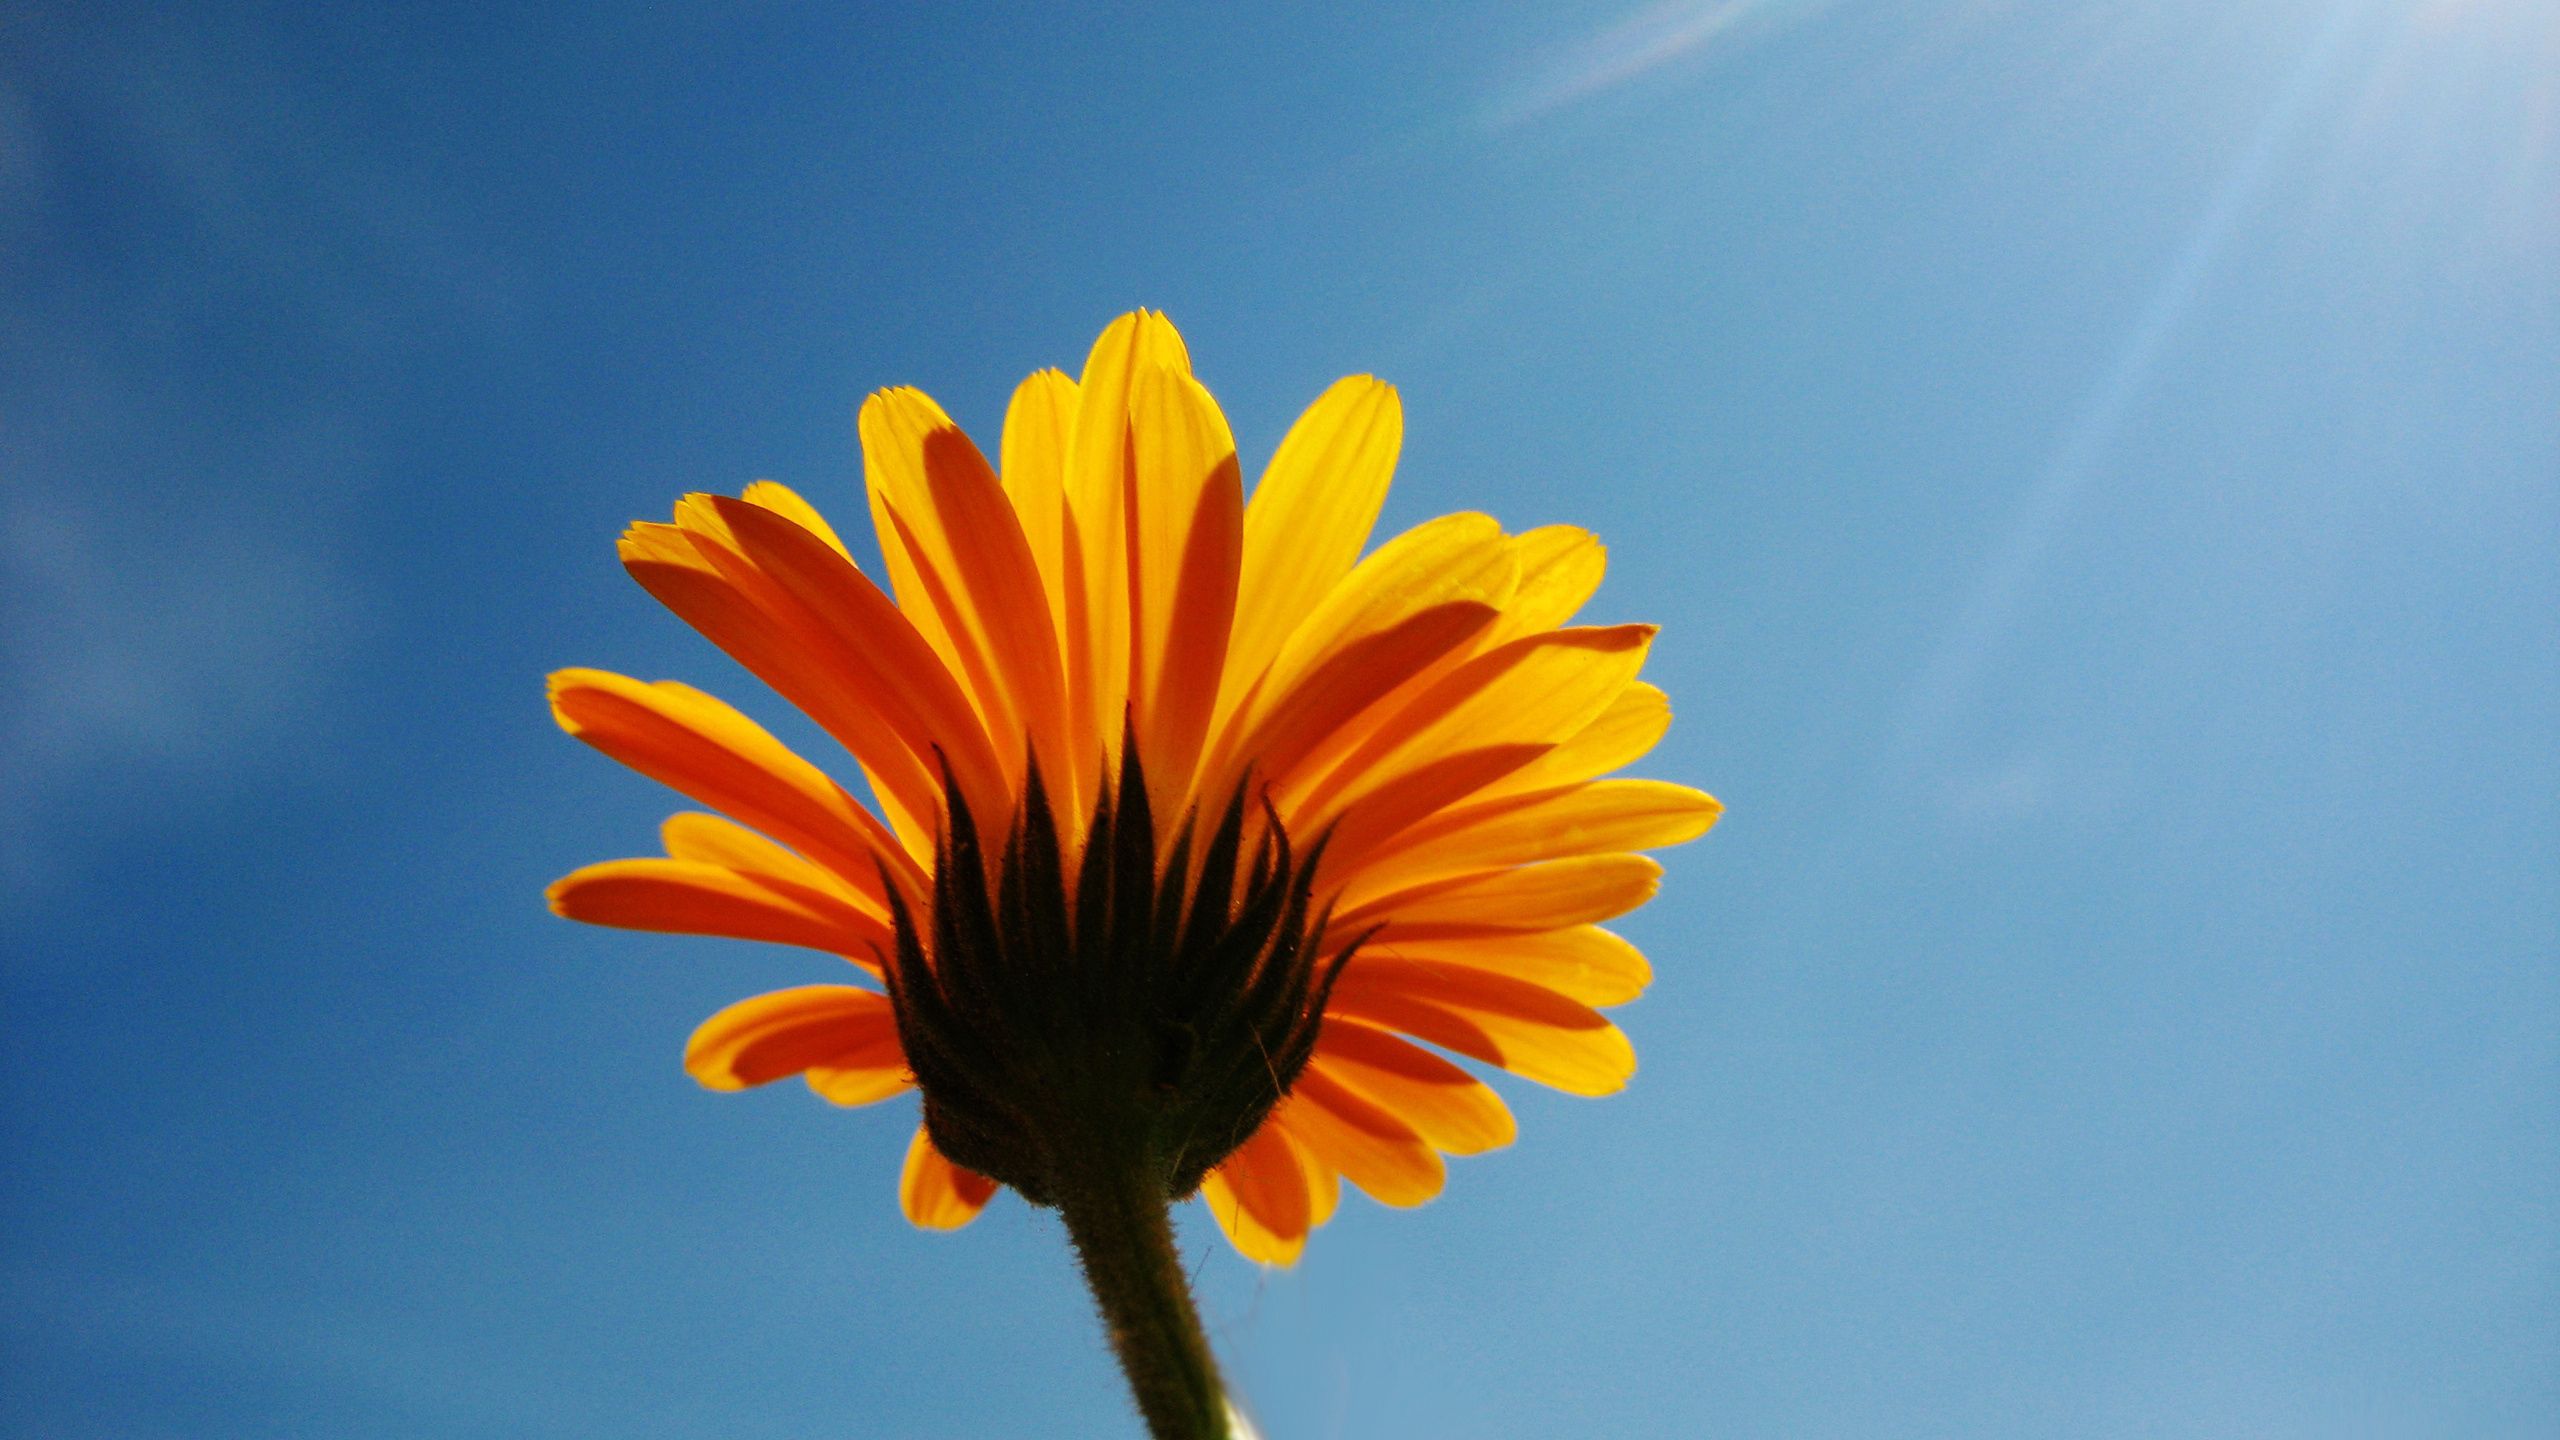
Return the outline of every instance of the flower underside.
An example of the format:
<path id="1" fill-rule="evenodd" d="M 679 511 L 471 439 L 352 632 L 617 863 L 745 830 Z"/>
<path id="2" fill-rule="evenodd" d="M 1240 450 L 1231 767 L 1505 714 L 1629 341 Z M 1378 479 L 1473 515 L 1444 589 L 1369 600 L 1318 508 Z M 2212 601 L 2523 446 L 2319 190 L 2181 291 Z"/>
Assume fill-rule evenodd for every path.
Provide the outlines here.
<path id="1" fill-rule="evenodd" d="M 1253 1260 L 1289 1264 L 1350 1184 L 1387 1206 L 1418 1206 L 1442 1190 L 1449 1158 L 1507 1146 L 1517 1129 L 1500 1095 L 1452 1056 L 1579 1096 L 1612 1094 L 1635 1072 L 1634 1047 L 1602 1011 L 1642 992 L 1651 964 L 1608 924 L 1651 897 L 1661 868 L 1641 853 L 1704 834 L 1721 807 L 1688 786 L 1620 776 L 1671 723 L 1667 697 L 1640 678 L 1654 627 L 1577 621 L 1606 569 L 1599 539 L 1568 523 L 1511 532 L 1483 513 L 1443 514 L 1372 546 L 1404 424 L 1394 388 L 1366 375 L 1336 381 L 1289 427 L 1248 496 L 1232 430 L 1165 317 L 1139 312 L 1107 327 L 1077 377 L 1041 370 L 1014 392 L 994 461 L 921 391 L 875 393 L 858 417 L 877 566 L 867 569 L 815 503 L 772 481 L 681 499 L 668 521 L 633 524 L 618 547 L 634 579 L 843 747 L 859 777 L 803 756 L 736 708 L 689 686 L 576 668 L 551 676 L 552 712 L 569 733 L 702 806 L 665 822 L 662 853 L 582 866 L 550 887 L 555 910 L 587 923 L 796 945 L 834 958 L 838 978 L 739 999 L 696 1028 L 683 1063 L 709 1089 L 742 1091 L 796 1076 L 832 1104 L 866 1106 L 921 1088 L 924 1105 L 897 1191 L 909 1219 L 936 1230 L 966 1225 L 1003 1185 L 1052 1204 L 1095 1152 L 1145 1169 L 1159 1198 L 1199 1191 L 1222 1231 Z"/>
<path id="2" fill-rule="evenodd" d="M 908 1062 L 923 1093 L 925 1121 L 934 1142 L 952 1161 L 1012 1187 L 1034 1203 L 1054 1203 L 1059 1173 L 1098 1148 L 1132 1156 L 1170 1199 L 1186 1196 L 1251 1137 L 1304 1070 L 1318 1039 L 1326 996 L 1357 943 L 1326 951 L 1326 915 L 1310 912 L 1322 845 L 1295 851 L 1277 815 L 1238 789 L 1203 840 L 1191 815 L 1161 852 L 1139 751 L 1127 743 L 1117 785 L 1096 804 L 1079 846 L 1069 847 L 1034 761 L 1017 816 L 992 863 L 977 820 L 955 786 L 935 854 L 931 915 L 919 916 L 890 890 L 896 941 L 883 969 Z"/>

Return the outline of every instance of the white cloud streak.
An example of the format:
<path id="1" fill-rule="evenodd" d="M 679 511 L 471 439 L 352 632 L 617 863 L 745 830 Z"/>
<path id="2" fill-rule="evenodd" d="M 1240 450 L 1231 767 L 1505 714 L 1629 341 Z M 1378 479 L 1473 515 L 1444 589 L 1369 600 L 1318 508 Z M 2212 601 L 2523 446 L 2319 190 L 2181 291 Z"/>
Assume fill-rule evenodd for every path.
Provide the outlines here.
<path id="1" fill-rule="evenodd" d="M 0 71 L 0 243 L 25 260 L 0 272 L 0 714 L 0 906 L 33 900 L 79 873 L 98 844 L 158 824 L 191 797 L 220 793 L 279 760 L 314 722 L 365 615 L 364 587 L 347 562 L 372 463 L 363 402 L 295 383 L 399 351 L 423 319 L 484 325 L 502 318 L 504 290 L 432 189 L 376 162 L 363 137 L 323 118 L 261 57 L 255 33 L 215 34 L 179 20 L 136 28 L 77 12 L 20 19 Z M 276 385 L 261 390 L 237 384 L 223 338 L 251 319 L 277 340 Z"/>
<path id="2" fill-rule="evenodd" d="M 2367 5 L 2351 2 L 2337 5 L 2264 111 L 2184 241 L 2150 291 L 2109 367 L 2072 414 L 2039 477 L 2015 507 L 1985 570 L 1949 622 L 1906 695 L 1892 750 L 1907 763 L 1939 745 L 1976 690 L 2001 638 L 2014 626 L 2036 579 L 2148 382 L 2287 142 L 2332 67 L 2353 22 Z"/>
<path id="3" fill-rule="evenodd" d="M 1662 0 L 1595 32 L 1563 51 L 1488 111 L 1484 126 L 1495 132 L 1530 123 L 1637 80 L 1684 59 L 1704 53 L 1713 43 L 1776 23 L 1797 21 L 1826 8 L 1830 0 Z"/>

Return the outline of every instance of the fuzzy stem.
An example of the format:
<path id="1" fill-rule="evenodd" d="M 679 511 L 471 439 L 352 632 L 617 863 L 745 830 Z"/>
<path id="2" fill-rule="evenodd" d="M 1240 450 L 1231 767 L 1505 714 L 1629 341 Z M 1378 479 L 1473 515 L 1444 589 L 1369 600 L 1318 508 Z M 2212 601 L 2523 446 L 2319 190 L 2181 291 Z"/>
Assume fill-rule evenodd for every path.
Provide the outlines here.
<path id="1" fill-rule="evenodd" d="M 1229 1440 L 1228 1412 L 1220 1378 L 1185 1279 L 1160 1186 L 1150 1186 L 1144 1165 L 1083 1167 L 1074 1184 L 1061 1183 L 1056 1201 L 1133 1394 L 1154 1440 Z"/>

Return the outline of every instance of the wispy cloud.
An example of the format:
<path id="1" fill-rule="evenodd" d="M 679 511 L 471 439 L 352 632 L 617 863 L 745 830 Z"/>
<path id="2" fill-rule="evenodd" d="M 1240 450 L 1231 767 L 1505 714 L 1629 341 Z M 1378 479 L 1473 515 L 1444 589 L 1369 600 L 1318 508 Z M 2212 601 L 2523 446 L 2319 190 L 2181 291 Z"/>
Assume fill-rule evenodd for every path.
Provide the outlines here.
<path id="1" fill-rule="evenodd" d="M 284 289 L 325 318 L 320 342 L 361 340 L 366 325 L 397 325 L 423 308 L 491 324 L 505 320 L 509 297 L 502 274 L 456 204 L 425 170 L 392 160 L 384 147 L 312 94 L 300 76 L 275 62 L 271 41 L 244 18 L 227 24 L 158 15 L 138 24 L 94 17 L 72 8 L 78 20 L 39 15 L 13 28 L 20 63 L 0 63 L 0 136 L 14 153 L 0 159 L 0 184 L 15 170 L 39 205 L 29 211 L 36 225 L 112 228 L 145 213 L 192 249 L 181 279 L 198 289 L 179 297 L 142 294 L 161 274 L 127 275 L 130 300 L 188 300 L 210 308 L 252 285 Z M 49 208 L 102 171 L 120 177 L 114 202 L 72 222 Z M 65 235 L 94 249 L 105 238 L 130 255 L 139 236 Z"/>
<path id="2" fill-rule="evenodd" d="M 0 1330 L 24 1351 L 115 1367 L 120 1374 L 141 1366 L 161 1375 L 218 1373 L 310 1404 L 410 1422 L 422 1433 L 560 1433 L 605 1414 L 626 1425 L 644 1417 L 614 1413 L 629 1406 L 623 1399 L 575 1387 L 503 1353 L 503 1342 L 473 1343 L 397 1307 L 267 1284 L 242 1288 L 216 1273 L 142 1278 L 12 1268 L 0 1276 L 8 1306 Z"/>
<path id="3" fill-rule="evenodd" d="M 1562 50 L 1485 113 L 1486 128 L 1498 131 L 1534 121 L 1708 51 L 1717 42 L 1808 17 L 1829 6 L 1832 0 L 1662 0 L 1601 29 Z"/>
<path id="4" fill-rule="evenodd" d="M 129 29 L 84 11 L 17 22 L 15 54 L 0 62 L 0 241 L 29 262 L 0 274 L 0 666 L 10 678 L 0 697 L 0 903 L 15 904 L 80 871 L 89 847 L 266 768 L 309 730 L 366 605 L 347 558 L 373 462 L 365 402 L 330 378 L 397 354 L 426 327 L 501 323 L 504 287 L 431 186 L 378 162 L 349 128 L 320 123 L 307 96 L 261 59 L 255 34 L 213 35 L 183 21 Z M 244 384 L 228 336 L 262 336 L 258 387 Z"/>
<path id="5" fill-rule="evenodd" d="M 201 454 L 197 496 L 167 496 L 150 468 L 155 454 L 188 450 L 191 427 L 151 413 L 126 382 L 74 362 L 48 385 L 10 387 L 10 406 L 31 418 L 0 441 L 0 461 L 12 478 L 0 501 L 0 662 L 12 680 L 0 698 L 0 752 L 9 755 L 10 784 L 0 788 L 0 896 L 19 897 L 61 880 L 87 842 L 266 758 L 322 698 L 323 678 L 349 645 L 362 604 L 341 560 L 346 538 L 342 505 L 292 503 L 291 492 L 343 482 L 367 469 L 344 428 L 308 414 L 226 454 Z"/>

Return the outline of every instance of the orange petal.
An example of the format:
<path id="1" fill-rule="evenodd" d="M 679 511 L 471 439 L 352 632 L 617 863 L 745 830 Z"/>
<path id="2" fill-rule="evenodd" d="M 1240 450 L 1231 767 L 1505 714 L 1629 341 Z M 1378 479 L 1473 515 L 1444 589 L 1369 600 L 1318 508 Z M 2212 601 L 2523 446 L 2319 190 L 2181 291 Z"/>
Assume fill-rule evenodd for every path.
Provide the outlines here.
<path id="1" fill-rule="evenodd" d="M 1473 1075 L 1441 1057 L 1387 1033 L 1339 1016 L 1327 1015 L 1307 1075 L 1320 1071 L 1336 1084 L 1363 1095 L 1396 1116 L 1439 1151 L 1459 1155 L 1476 1154 L 1510 1144 L 1516 1136 L 1516 1124 L 1500 1096 Z"/>
<path id="2" fill-rule="evenodd" d="M 1285 1266 L 1296 1263 L 1312 1223 L 1311 1189 L 1306 1168 L 1285 1134 L 1267 1123 L 1204 1180 L 1200 1191 L 1218 1225 L 1240 1252 L 1260 1263 Z"/>
<path id="3" fill-rule="evenodd" d="M 1010 816 L 1010 796 L 1005 774 L 976 711 L 947 667 L 902 612 L 848 561 L 803 529 L 768 510 L 714 496 L 693 496 L 679 507 L 680 522 L 694 532 L 698 547 L 735 583 L 755 577 L 770 581 L 782 606 L 791 607 L 792 638 L 813 652 L 838 684 L 829 694 L 844 704 L 809 711 L 822 724 L 846 704 L 893 725 L 918 764 L 946 760 L 969 802 L 983 817 Z"/>
<path id="4" fill-rule="evenodd" d="M 676 812 L 661 823 L 660 834 L 669 857 L 720 866 L 781 887 L 817 891 L 885 921 L 890 914 L 878 872 L 843 877 L 808 860 L 776 842 L 720 816 L 698 812 Z"/>
<path id="5" fill-rule="evenodd" d="M 1330 837 L 1318 883 L 1319 890 L 1330 893 L 1345 879 L 1370 870 L 1379 854 L 1392 850 L 1404 833 L 1454 804 L 1479 793 L 1545 753 L 1547 746 L 1507 743 L 1425 759 L 1378 785 L 1336 817 L 1312 821 L 1299 816 L 1298 825 Z"/>
<path id="6" fill-rule="evenodd" d="M 551 909 L 562 917 L 593 924 L 654 932 L 705 935 L 793 945 L 856 958 L 870 956 L 894 943 L 891 927 L 882 918 L 866 914 L 828 892 L 748 876 L 722 866 L 677 859 L 636 858 L 586 866 L 554 882 L 546 892 Z"/>
<path id="7" fill-rule="evenodd" d="M 1303 1070 L 1282 1107 L 1291 1136 L 1301 1142 L 1312 1156 L 1384 1204 L 1401 1207 L 1418 1206 L 1439 1193 L 1445 1183 L 1445 1167 L 1437 1151 L 1400 1117 L 1312 1067 Z"/>
<path id="8" fill-rule="evenodd" d="M 912 855 L 930 858 L 933 821 L 938 818 L 938 777 L 922 762 L 905 732 L 874 703 L 878 692 L 865 693 L 861 677 L 847 677 L 816 619 L 739 554 L 713 515 L 714 534 L 667 525 L 636 524 L 627 531 L 620 546 L 627 571 L 657 599 L 810 717 L 854 755 L 878 797 L 884 814 Z M 811 543 L 825 549 L 824 541 L 801 530 Z M 894 614 L 896 608 L 882 596 L 878 605 Z M 696 509 L 696 524 L 709 512 Z"/>
<path id="9" fill-rule="evenodd" d="M 1285 639 L 1351 570 L 1366 543 L 1386 495 L 1403 435 L 1400 400 L 1393 388 L 1365 375 L 1338 380 L 1293 424 L 1266 469 L 1245 512 L 1240 611 L 1227 665 L 1227 687 L 1239 695 L 1275 657 Z"/>
<path id="10" fill-rule="evenodd" d="M 1285 1100 L 1265 1117 L 1262 1129 L 1268 1134 L 1285 1138 L 1299 1166 L 1308 1191 L 1308 1228 L 1310 1233 L 1328 1223 L 1339 1208 L 1342 1175 L 1311 1149 L 1303 1132 L 1291 1124 L 1286 1113 L 1289 1108 Z"/>
<path id="11" fill-rule="evenodd" d="M 828 777 L 741 714 L 709 695 L 673 682 L 647 683 L 601 671 L 567 668 L 548 677 L 552 712 L 566 731 L 628 766 L 787 844 L 859 886 L 885 863 L 911 883 L 919 878 L 879 821 Z"/>
<path id="12" fill-rule="evenodd" d="M 994 1180 L 954 1164 L 934 1146 L 926 1129 L 920 1125 L 909 1147 L 900 1182 L 900 1204 L 910 1222 L 920 1228 L 946 1231 L 963 1227 L 976 1218 L 999 1187 Z"/>
<path id="13" fill-rule="evenodd" d="M 901 608 L 913 614 L 920 603 L 930 608 L 993 736 L 1027 736 L 1047 775 L 1070 774 L 1064 723 L 1065 680 L 1046 588 L 1014 507 L 976 447 L 931 400 L 912 390 L 890 390 L 871 397 L 861 413 L 863 445 L 876 519 L 901 539 L 900 551 L 922 595 L 914 602 L 901 590 Z M 997 745 L 997 758 L 1015 778 L 1022 756 L 1018 740 Z"/>
<path id="14" fill-rule="evenodd" d="M 1316 668 L 1289 686 L 1286 694 L 1266 705 L 1258 696 L 1246 703 L 1253 725 L 1231 724 L 1205 774 L 1204 794 L 1230 793 L 1249 765 L 1267 781 L 1292 776 L 1303 761 L 1380 700 L 1396 675 L 1411 673 L 1464 646 L 1499 617 L 1493 606 L 1479 601 L 1451 601 L 1402 616 L 1329 652 Z"/>
<path id="15" fill-rule="evenodd" d="M 1337 1014 L 1395 1029 L 1576 1095 L 1605 1095 L 1621 1089 L 1636 1068 L 1632 1047 L 1617 1027 L 1589 1008 L 1534 984 L 1480 971 L 1433 967 L 1374 956 L 1364 951 L 1345 968 L 1328 1002 L 1328 1016 Z"/>
<path id="16" fill-rule="evenodd" d="M 1310 1232 L 1327 1224 L 1339 1209 L 1342 1175 L 1339 1169 L 1314 1152 L 1302 1128 L 1284 1122 L 1282 1126 L 1301 1165 L 1309 1186 Z M 1272 1120 L 1280 1120 L 1275 1110 Z"/>
<path id="17" fill-rule="evenodd" d="M 752 997 L 721 1010 L 696 1029 L 685 1050 L 685 1068 L 704 1087 L 724 1091 L 741 1090 L 812 1070 L 906 1073 L 906 1065 L 889 999 L 878 992 L 847 986 L 803 986 Z"/>
<path id="18" fill-rule="evenodd" d="M 1544 931 L 1607 920 L 1640 906 L 1655 893 L 1662 866 L 1643 855 L 1610 854 L 1567 858 L 1428 882 L 1383 896 L 1337 914 L 1328 933 L 1347 937 L 1384 924 L 1378 944 L 1416 944 L 1428 940 L 1471 937 L 1513 931 Z"/>

